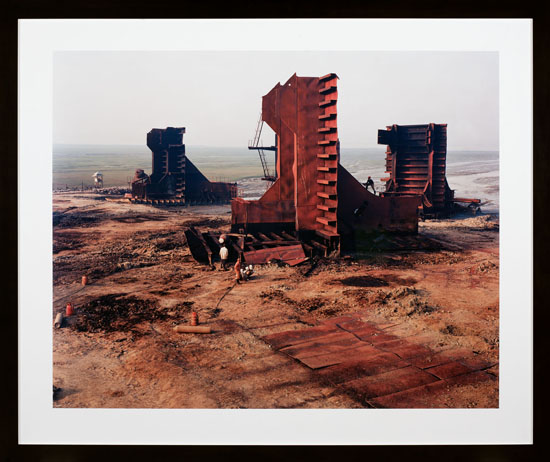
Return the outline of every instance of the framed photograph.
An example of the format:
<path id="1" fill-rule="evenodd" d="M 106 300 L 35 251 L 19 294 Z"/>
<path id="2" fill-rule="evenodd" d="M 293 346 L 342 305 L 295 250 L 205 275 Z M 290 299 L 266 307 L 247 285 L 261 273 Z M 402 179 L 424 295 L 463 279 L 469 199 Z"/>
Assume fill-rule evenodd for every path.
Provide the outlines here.
<path id="1" fill-rule="evenodd" d="M 74 20 L 19 20 L 19 439 L 21 444 L 324 445 L 532 444 L 532 296 L 532 170 L 532 21 L 527 19 Z"/>

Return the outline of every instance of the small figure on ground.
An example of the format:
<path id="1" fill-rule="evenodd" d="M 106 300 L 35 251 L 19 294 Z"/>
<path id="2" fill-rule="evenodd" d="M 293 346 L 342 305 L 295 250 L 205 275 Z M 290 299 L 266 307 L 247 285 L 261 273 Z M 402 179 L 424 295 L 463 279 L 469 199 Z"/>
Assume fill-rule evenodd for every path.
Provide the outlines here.
<path id="1" fill-rule="evenodd" d="M 226 267 L 227 261 L 229 254 L 227 247 L 223 244 L 220 250 L 221 268 L 222 270 L 226 270 L 227 269 Z"/>
<path id="2" fill-rule="evenodd" d="M 242 279 L 246 281 L 246 280 L 250 279 L 253 273 L 253 266 L 251 265 L 247 265 L 244 270 L 242 268 L 241 271 Z"/>
<path id="3" fill-rule="evenodd" d="M 236 283 L 239 284 L 241 279 L 242 279 L 241 268 L 241 264 L 240 259 L 237 259 L 237 261 L 234 267 Z"/>
<path id="4" fill-rule="evenodd" d="M 366 183 L 364 183 L 365 188 L 368 190 L 369 186 L 372 188 L 374 194 L 376 194 L 375 188 L 374 186 L 374 182 L 371 177 L 372 176 L 368 176 L 368 179 Z"/>

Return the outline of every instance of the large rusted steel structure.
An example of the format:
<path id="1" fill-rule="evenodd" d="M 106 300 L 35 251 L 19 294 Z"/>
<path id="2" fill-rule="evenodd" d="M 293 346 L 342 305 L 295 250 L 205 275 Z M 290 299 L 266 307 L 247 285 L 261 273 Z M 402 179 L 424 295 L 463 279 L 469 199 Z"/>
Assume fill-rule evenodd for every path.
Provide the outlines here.
<path id="1" fill-rule="evenodd" d="M 375 230 L 409 232 L 416 232 L 418 228 L 418 208 L 421 196 L 379 197 L 369 192 L 338 162 L 340 157 L 337 118 L 337 74 L 329 74 L 322 77 L 298 77 L 295 73 L 284 85 L 278 84 L 262 99 L 262 120 L 272 128 L 276 135 L 276 181 L 259 200 L 249 201 L 239 198 L 232 199 L 232 231 L 240 233 L 282 231 L 289 232 L 302 241 L 319 240 L 331 251 L 339 252 L 341 247 L 353 247 L 353 243 L 363 234 Z"/>
<path id="2" fill-rule="evenodd" d="M 227 203 L 233 198 L 237 196 L 237 187 L 235 183 L 211 182 L 206 178 L 186 156 L 185 149 L 183 142 L 184 127 L 169 127 L 165 129 L 152 129 L 147 135 L 147 145 L 152 152 L 152 173 L 149 177 L 142 169 L 136 170 L 136 174 L 132 182 L 132 200 L 138 202 L 147 202 L 165 204 L 196 204 Z"/>
<path id="3" fill-rule="evenodd" d="M 421 211 L 424 216 L 437 216 L 448 215 L 453 209 L 456 203 L 461 202 L 469 203 L 474 206 L 480 203 L 479 199 L 463 199 L 454 197 L 454 191 L 450 189 L 446 177 L 447 135 L 447 125 L 430 123 L 422 125 L 397 125 L 387 126 L 385 130 L 378 130 L 378 144 L 387 144 L 386 157 L 386 172 L 391 175 L 387 178 L 381 179 L 386 181 L 386 190 L 381 195 L 385 197 L 406 197 L 418 195 L 422 197 Z"/>

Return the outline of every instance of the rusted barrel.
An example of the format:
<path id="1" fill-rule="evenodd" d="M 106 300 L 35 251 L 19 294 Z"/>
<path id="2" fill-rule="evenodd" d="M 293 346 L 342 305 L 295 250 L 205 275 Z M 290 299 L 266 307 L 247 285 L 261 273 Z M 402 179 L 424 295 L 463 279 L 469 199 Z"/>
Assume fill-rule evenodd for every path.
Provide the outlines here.
<path id="1" fill-rule="evenodd" d="M 199 324 L 198 315 L 197 313 L 193 311 L 191 315 L 191 326 L 198 326 Z"/>
<path id="2" fill-rule="evenodd" d="M 83 276 L 82 277 L 82 285 L 87 285 L 88 281 L 88 277 L 85 275 Z"/>

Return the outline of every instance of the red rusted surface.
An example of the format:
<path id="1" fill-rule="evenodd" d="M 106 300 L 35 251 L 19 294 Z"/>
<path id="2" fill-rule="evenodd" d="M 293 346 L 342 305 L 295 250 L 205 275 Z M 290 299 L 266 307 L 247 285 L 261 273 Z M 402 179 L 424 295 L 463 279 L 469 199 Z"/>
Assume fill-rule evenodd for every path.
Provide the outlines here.
<path id="1" fill-rule="evenodd" d="M 397 369 L 372 376 L 363 377 L 343 384 L 344 388 L 352 391 L 364 400 L 397 392 L 434 382 L 438 380 L 438 378 L 424 371 L 413 366 L 406 367 Z"/>
<path id="2" fill-rule="evenodd" d="M 147 146 L 152 150 L 152 172 L 149 177 L 143 170 L 138 169 L 132 182 L 132 198 L 138 201 L 146 201 L 168 205 L 175 203 L 180 204 L 196 204 L 227 203 L 237 195 L 237 187 L 235 183 L 210 182 L 195 166 L 186 156 L 183 141 L 184 127 L 169 127 L 165 129 L 152 129 L 147 135 Z"/>
<path id="3" fill-rule="evenodd" d="M 378 144 L 387 144 L 386 157 L 386 171 L 390 176 L 381 180 L 386 181 L 386 189 L 382 196 L 387 197 L 408 197 L 414 195 L 422 195 L 422 213 L 426 216 L 448 215 L 459 202 L 468 203 L 473 207 L 480 203 L 479 199 L 454 198 L 454 190 L 450 189 L 446 177 L 447 137 L 447 124 L 437 124 L 431 123 L 422 125 L 397 125 L 387 126 L 385 130 L 378 130 Z"/>
<path id="4" fill-rule="evenodd" d="M 220 235 L 209 232 L 201 232 L 191 227 L 184 230 L 188 245 L 192 255 L 197 261 L 211 265 L 218 259 L 221 246 L 220 240 L 222 236 L 229 252 L 228 260 L 244 259 L 247 264 L 261 264 L 278 261 L 294 266 L 305 261 L 307 257 L 304 251 L 304 246 L 309 248 L 308 256 L 311 256 L 311 247 L 304 242 L 300 242 L 296 237 L 284 232 L 280 234 L 270 232 L 266 235 L 262 233 L 243 235 L 234 233 Z"/>
<path id="5" fill-rule="evenodd" d="M 482 372 L 475 372 L 458 376 L 445 380 L 440 380 L 421 386 L 420 386 L 368 400 L 369 404 L 377 408 L 448 408 L 448 399 L 460 386 L 476 384 L 495 380 L 495 378 L 489 374 Z"/>
<path id="6" fill-rule="evenodd" d="M 307 259 L 301 244 L 296 245 L 288 246 L 282 246 L 271 248 L 265 248 L 265 249 L 243 252 L 243 255 L 246 263 L 251 264 L 263 264 L 279 260 L 285 262 L 290 262 L 294 265 Z"/>
<path id="7" fill-rule="evenodd" d="M 332 383 L 336 385 L 367 376 L 375 375 L 387 372 L 393 370 L 409 366 L 409 363 L 400 359 L 397 355 L 387 352 L 382 352 L 372 356 L 367 359 L 353 360 L 319 370 L 318 373 Z"/>
<path id="8" fill-rule="evenodd" d="M 334 353 L 330 353 L 322 354 L 323 350 L 321 346 L 319 348 L 319 354 L 315 356 L 311 356 L 304 358 L 298 358 L 305 365 L 312 369 L 316 369 L 332 365 L 344 363 L 349 361 L 358 360 L 378 354 L 380 352 L 375 347 L 363 344 L 365 345 L 347 349 Z"/>
<path id="9" fill-rule="evenodd" d="M 329 252 L 340 250 L 340 244 L 345 245 L 352 242 L 362 232 L 377 230 L 417 232 L 417 209 L 421 197 L 379 197 L 369 192 L 339 164 L 339 144 L 337 124 L 337 75 L 332 73 L 322 77 L 299 77 L 294 74 L 284 85 L 278 84 L 262 99 L 262 120 L 268 124 L 277 135 L 276 180 L 262 198 L 253 202 L 238 198 L 232 200 L 232 231 L 244 233 L 269 230 L 296 231 L 299 239 L 312 234 L 321 237 Z"/>
<path id="10" fill-rule="evenodd" d="M 331 384 L 350 393 L 363 403 L 376 407 L 442 407 L 442 403 L 452 402 L 452 396 L 459 387 L 488 380 L 495 380 L 494 376 L 479 370 L 493 365 L 478 358 L 472 351 L 465 349 L 448 350 L 436 353 L 424 345 L 383 333 L 380 327 L 361 320 L 357 314 L 326 320 L 317 327 L 271 334 L 262 338 L 275 349 L 297 360 Z M 371 332 L 364 340 L 358 337 L 357 332 Z M 373 343 L 371 339 L 377 337 L 382 341 Z"/>
<path id="11" fill-rule="evenodd" d="M 315 327 L 291 331 L 287 331 L 273 334 L 263 337 L 263 339 L 275 348 L 280 349 L 290 345 L 294 345 L 312 340 L 312 339 L 323 336 L 329 333 L 333 333 L 338 332 L 334 326 L 324 325 Z"/>
<path id="12" fill-rule="evenodd" d="M 441 379 L 446 379 L 460 375 L 472 372 L 474 371 L 462 363 L 455 361 L 423 370 Z"/>
<path id="13" fill-rule="evenodd" d="M 282 352 L 298 359 L 330 353 L 338 352 L 365 345 L 355 337 L 348 333 L 343 332 L 339 333 L 329 334 L 320 338 L 315 339 L 314 341 L 301 343 L 301 344 L 281 349 Z"/>
<path id="14" fill-rule="evenodd" d="M 473 356 L 473 354 L 470 350 L 464 349 L 455 349 L 453 350 L 440 352 L 429 355 L 423 357 L 419 357 L 410 359 L 411 364 L 423 369 L 429 368 L 457 360 L 461 360 L 468 357 Z"/>

